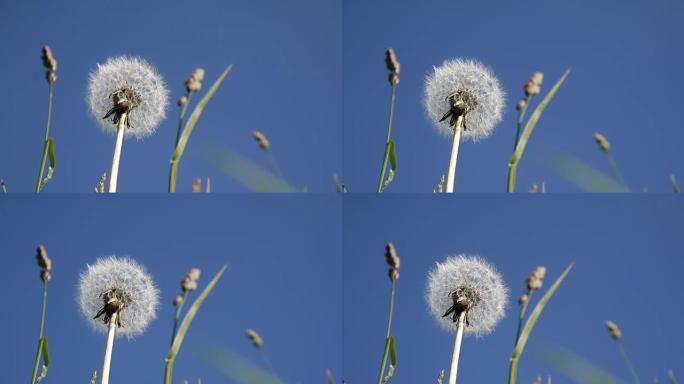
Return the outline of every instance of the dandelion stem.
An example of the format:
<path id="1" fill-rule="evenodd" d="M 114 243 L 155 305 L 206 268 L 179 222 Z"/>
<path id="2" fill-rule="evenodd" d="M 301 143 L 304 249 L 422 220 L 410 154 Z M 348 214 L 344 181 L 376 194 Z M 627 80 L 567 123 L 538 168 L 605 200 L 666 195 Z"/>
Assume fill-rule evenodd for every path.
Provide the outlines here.
<path id="1" fill-rule="evenodd" d="M 454 131 L 452 146 L 448 170 L 447 174 L 446 185 L 446 193 L 453 193 L 454 188 L 455 174 L 459 145 L 460 141 L 461 133 L 463 129 L 463 115 L 457 117 L 453 127 Z"/>
<path id="2" fill-rule="evenodd" d="M 182 308 L 187 298 L 188 291 L 184 291 L 183 294 L 183 299 L 180 303 L 176 308 L 174 319 L 174 322 L 172 334 L 171 343 L 172 346 L 175 339 L 175 338 L 179 319 Z"/>
<path id="3" fill-rule="evenodd" d="M 515 342 L 514 346 L 516 345 L 519 339 L 526 310 L 532 297 L 532 295 L 534 291 L 530 290 L 528 290 L 527 295 L 528 299 L 527 300 L 524 304 L 522 304 L 519 316 L 518 324 Z"/>
<path id="4" fill-rule="evenodd" d="M 47 293 L 47 282 L 43 282 L 43 296 L 41 314 L 40 328 L 39 337 L 39 341 L 36 354 L 33 370 L 31 384 L 35 383 L 38 374 L 38 370 L 40 363 L 41 352 L 42 346 L 42 341 L 44 334 L 44 327 L 46 311 Z"/>
<path id="5" fill-rule="evenodd" d="M 605 152 L 608 159 L 608 161 L 615 175 L 616 176 L 626 192 L 629 192 L 629 188 L 626 183 L 623 177 L 621 172 L 620 172 L 616 162 L 615 161 L 612 156 L 609 152 Z"/>
<path id="6" fill-rule="evenodd" d="M 452 357 L 451 365 L 449 375 L 448 384 L 456 384 L 458 364 L 461 346 L 463 336 L 464 326 L 464 321 L 466 312 L 464 311 L 460 313 L 459 318 L 457 322 L 457 326 Z"/>
<path id="7" fill-rule="evenodd" d="M 386 332 L 386 341 L 383 354 L 381 366 L 378 378 L 378 384 L 382 384 L 383 379 L 385 372 L 390 346 L 391 324 L 392 324 L 394 303 L 396 281 L 393 279 L 391 287 L 390 304 Z"/>
<path id="8" fill-rule="evenodd" d="M 187 102 L 180 108 L 180 112 L 178 125 L 177 134 L 175 142 L 175 146 L 177 146 L 180 139 L 181 131 L 182 133 L 183 121 L 184 117 L 188 106 L 191 100 L 192 95 L 192 91 L 187 94 Z"/>
<path id="9" fill-rule="evenodd" d="M 116 313 L 112 314 L 109 320 L 109 325 L 106 346 L 103 364 L 101 378 L 101 384 L 108 384 L 109 380 L 110 366 L 114 340 L 118 318 L 118 313 L 114 312 Z"/>
<path id="10" fill-rule="evenodd" d="M 41 160 L 37 183 L 36 184 L 35 192 L 38 193 L 40 192 L 43 179 L 44 171 L 48 153 L 48 144 L 49 134 L 51 123 L 51 118 L 53 95 L 53 84 L 49 84 L 48 110 L 44 143 Z"/>
<path id="11" fill-rule="evenodd" d="M 640 384 L 640 381 L 636 372 L 635 368 L 624 349 L 622 342 L 618 339 L 617 343 L 621 354 L 625 362 L 628 367 L 633 378 L 636 384 Z"/>
<path id="12" fill-rule="evenodd" d="M 396 85 L 392 85 L 391 89 L 390 106 L 386 143 L 385 151 L 384 152 L 382 166 L 378 183 L 377 192 L 380 193 L 382 192 L 384 182 L 388 159 L 390 154 L 390 147 L 393 118 L 395 101 L 396 95 Z"/>
<path id="13" fill-rule="evenodd" d="M 517 127 L 515 140 L 513 150 L 515 150 L 519 140 L 521 132 L 522 124 L 525 114 L 527 110 L 532 97 L 532 95 L 527 95 L 525 99 L 525 103 L 524 107 L 520 110 L 517 122 Z"/>
<path id="14" fill-rule="evenodd" d="M 127 117 L 127 113 L 124 113 L 119 116 L 119 119 L 117 125 L 117 132 L 113 154 L 112 163 L 110 173 L 109 185 L 108 190 L 109 193 L 115 193 L 117 188 L 117 184 L 119 164 L 125 128 L 125 122 Z"/>

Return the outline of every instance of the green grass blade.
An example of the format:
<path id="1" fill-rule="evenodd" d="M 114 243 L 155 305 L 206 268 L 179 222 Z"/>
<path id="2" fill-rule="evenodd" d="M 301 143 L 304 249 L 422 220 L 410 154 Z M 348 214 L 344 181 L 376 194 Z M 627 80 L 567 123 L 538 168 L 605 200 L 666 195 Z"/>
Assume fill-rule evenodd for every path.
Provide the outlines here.
<path id="1" fill-rule="evenodd" d="M 677 384 L 677 381 L 674 374 L 673 370 L 669 370 L 668 373 L 668 377 L 670 384 Z"/>
<path id="2" fill-rule="evenodd" d="M 393 336 L 389 336 L 387 342 L 389 343 L 390 365 L 388 369 L 387 374 L 384 378 L 383 383 L 388 383 L 393 376 L 395 372 L 397 363 L 396 348 L 396 344 L 395 340 Z"/>
<path id="3" fill-rule="evenodd" d="M 568 69 L 554 85 L 537 106 L 530 117 L 516 146 L 509 163 L 509 175 L 507 191 L 509 192 L 513 192 L 515 187 L 515 181 L 517 170 L 517 166 L 523 155 L 526 146 L 538 121 L 545 109 L 552 100 L 570 73 L 570 69 Z"/>
<path id="4" fill-rule="evenodd" d="M 543 148 L 536 150 L 533 154 L 534 160 L 547 169 L 562 177 L 585 192 L 625 192 L 624 187 L 617 181 L 583 161 L 574 156 L 564 152 L 551 149 Z"/>
<path id="5" fill-rule="evenodd" d="M 186 147 L 190 136 L 204 109 L 231 70 L 233 65 L 229 65 L 213 84 L 196 106 L 187 121 L 184 128 L 177 145 L 171 157 L 171 168 L 169 182 L 169 192 L 174 192 L 175 190 L 176 180 L 178 165 Z"/>
<path id="6" fill-rule="evenodd" d="M 165 384 L 171 384 L 173 365 L 184 339 L 186 333 L 205 299 L 207 298 L 228 267 L 225 264 L 204 289 L 200 295 L 195 300 L 185 315 L 172 344 L 166 358 L 165 380 L 164 381 Z"/>
<path id="7" fill-rule="evenodd" d="M 92 375 L 91 374 L 90 384 L 97 384 L 97 371 L 94 371 Z"/>
<path id="8" fill-rule="evenodd" d="M 49 365 L 49 360 L 48 342 L 46 337 L 42 337 L 39 343 L 42 357 L 43 361 L 43 364 L 40 375 L 36 378 L 36 383 L 41 383 L 45 378 L 47 374 Z"/>
<path id="9" fill-rule="evenodd" d="M 326 372 L 327 384 L 335 384 L 334 376 L 333 375 L 330 369 L 327 369 Z"/>
<path id="10" fill-rule="evenodd" d="M 222 374 L 241 384 L 252 384 L 256 383 L 263 384 L 284 384 L 282 380 L 267 370 L 260 367 L 239 355 L 226 349 L 216 346 L 203 346 L 197 353 L 201 360 Z"/>
<path id="11" fill-rule="evenodd" d="M 557 279 L 547 291 L 540 299 L 533 310 L 530 314 L 522 331 L 510 358 L 509 384 L 514 384 L 517 379 L 517 367 L 519 359 L 523 352 L 528 339 L 537 321 L 546 305 L 553 296 L 574 265 L 571 263 Z"/>
<path id="12" fill-rule="evenodd" d="M 395 171 L 396 173 L 397 168 L 397 164 L 396 147 L 395 143 L 392 141 L 390 141 L 390 154 L 389 152 L 390 157 L 390 161 L 391 169 Z"/>
<path id="13" fill-rule="evenodd" d="M 672 187 L 673 192 L 676 193 L 680 193 L 680 188 L 676 180 L 676 178 L 674 174 L 671 174 L 670 176 L 670 180 Z"/>
<path id="14" fill-rule="evenodd" d="M 564 375 L 572 380 L 573 382 L 585 384 L 615 384 L 622 383 L 622 381 L 600 367 L 575 353 L 562 347 L 548 344 L 536 349 L 535 354 L 539 358 Z"/>
<path id="15" fill-rule="evenodd" d="M 441 370 L 441 371 L 437 379 L 436 384 L 442 384 L 444 376 L 444 370 Z"/>

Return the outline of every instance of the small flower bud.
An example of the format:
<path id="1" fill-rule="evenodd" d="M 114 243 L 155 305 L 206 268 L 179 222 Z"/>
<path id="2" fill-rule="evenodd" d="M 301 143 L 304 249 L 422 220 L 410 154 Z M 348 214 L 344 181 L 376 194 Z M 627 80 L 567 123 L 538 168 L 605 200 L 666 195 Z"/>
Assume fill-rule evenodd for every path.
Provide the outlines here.
<path id="1" fill-rule="evenodd" d="M 529 193 L 537 193 L 538 191 L 538 185 L 535 183 L 531 185 L 529 189 Z"/>
<path id="2" fill-rule="evenodd" d="M 542 384 L 542 380 L 541 376 L 537 376 L 535 379 L 534 384 Z"/>
<path id="3" fill-rule="evenodd" d="M 189 93 L 196 92 L 200 90 L 201 88 L 201 82 L 198 81 L 193 77 L 192 76 L 187 79 L 185 83 L 186 91 Z"/>
<path id="4" fill-rule="evenodd" d="M 197 282 L 193 280 L 186 276 L 181 282 L 181 287 L 183 292 L 189 292 L 193 291 L 197 289 Z"/>
<path id="5" fill-rule="evenodd" d="M 248 329 L 246 332 L 247 336 L 255 347 L 257 348 L 261 348 L 263 344 L 263 340 L 262 339 L 258 333 L 252 329 Z"/>
<path id="6" fill-rule="evenodd" d="M 542 280 L 544 279 L 546 271 L 546 268 L 542 266 L 537 266 L 533 272 L 533 275 L 539 279 Z"/>
<path id="7" fill-rule="evenodd" d="M 201 83 L 203 81 L 205 73 L 204 69 L 200 68 L 196 68 L 191 75 L 195 80 Z"/>
<path id="8" fill-rule="evenodd" d="M 400 72 L 400 64 L 397 59 L 396 55 L 393 49 L 389 47 L 386 51 L 385 63 L 388 70 L 397 74 L 401 73 Z"/>
<path id="9" fill-rule="evenodd" d="M 538 72 L 534 72 L 530 78 L 530 82 L 531 81 L 536 84 L 536 85 L 541 86 L 543 81 L 544 75 L 542 72 L 536 71 Z"/>
<path id="10" fill-rule="evenodd" d="M 259 131 L 253 131 L 252 134 L 253 137 L 257 143 L 259 147 L 263 150 L 268 150 L 270 147 L 270 143 L 269 141 L 264 134 Z"/>
<path id="11" fill-rule="evenodd" d="M 388 77 L 388 80 L 391 86 L 395 86 L 399 84 L 400 80 L 399 81 L 399 76 L 395 73 L 390 73 Z"/>
<path id="12" fill-rule="evenodd" d="M 607 139 L 601 134 L 599 133 L 593 133 L 593 138 L 595 141 L 599 146 L 601 151 L 606 152 L 610 151 L 610 146 L 611 146 Z"/>
<path id="13" fill-rule="evenodd" d="M 520 296 L 518 302 L 521 306 L 525 304 L 529 301 L 529 296 L 526 294 L 524 294 Z"/>
<path id="14" fill-rule="evenodd" d="M 542 280 L 533 275 L 532 275 L 527 278 L 526 283 L 527 285 L 527 289 L 531 291 L 540 289 L 542 286 Z"/>
<path id="15" fill-rule="evenodd" d="M 614 340 L 618 341 L 621 339 L 622 335 L 621 331 L 615 323 L 611 321 L 606 321 L 605 323 L 608 330 L 611 336 Z"/>
<path id="16" fill-rule="evenodd" d="M 527 103 L 525 99 L 521 99 L 517 102 L 516 106 L 516 110 L 518 111 L 522 111 L 527 105 Z"/>
<path id="17" fill-rule="evenodd" d="M 173 303 L 174 307 L 177 307 L 181 305 L 184 301 L 184 299 L 182 295 L 177 295 L 174 299 Z"/>
<path id="18" fill-rule="evenodd" d="M 540 94 L 540 86 L 531 80 L 529 80 L 525 83 L 524 87 L 524 91 L 526 96 L 534 96 Z"/>
<path id="19" fill-rule="evenodd" d="M 56 72 L 52 71 L 47 71 L 46 74 L 46 79 L 50 85 L 55 83 L 57 79 Z"/>
<path id="20" fill-rule="evenodd" d="M 393 243 L 388 243 L 385 248 L 385 257 L 387 264 L 394 268 L 399 269 L 400 267 L 400 258 L 397 256 L 395 247 Z"/>
<path id="21" fill-rule="evenodd" d="M 399 278 L 399 273 L 397 269 L 395 268 L 390 268 L 388 272 L 389 277 L 391 281 L 396 282 Z"/>
<path id="22" fill-rule="evenodd" d="M 197 268 L 193 268 L 187 273 L 187 277 L 188 277 L 194 281 L 198 281 L 200 279 L 201 271 L 201 270 Z"/>
<path id="23" fill-rule="evenodd" d="M 57 68 L 57 62 L 52 53 L 50 48 L 47 45 L 42 48 L 41 60 L 42 58 L 43 66 L 49 71 L 56 72 Z"/>
<path id="24" fill-rule="evenodd" d="M 37 247 L 36 253 L 36 257 L 38 265 L 43 269 L 49 271 L 51 270 L 51 260 L 48 256 L 48 254 L 44 246 L 42 244 Z"/>
<path id="25" fill-rule="evenodd" d="M 192 189 L 192 193 L 200 193 L 201 191 L 201 178 L 195 178 L 197 179 L 193 182 Z"/>
<path id="26" fill-rule="evenodd" d="M 40 276 L 41 280 L 45 283 L 48 283 L 51 279 L 51 275 L 49 271 L 47 270 L 42 270 Z"/>
<path id="27" fill-rule="evenodd" d="M 177 103 L 179 107 L 183 107 L 183 106 L 187 105 L 188 101 L 188 98 L 185 94 L 178 99 Z"/>

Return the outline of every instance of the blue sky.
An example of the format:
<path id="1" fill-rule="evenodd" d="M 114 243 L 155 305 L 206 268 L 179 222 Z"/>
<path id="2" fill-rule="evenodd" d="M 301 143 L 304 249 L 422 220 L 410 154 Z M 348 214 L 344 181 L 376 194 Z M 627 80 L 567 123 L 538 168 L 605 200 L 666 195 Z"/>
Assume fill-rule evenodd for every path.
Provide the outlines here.
<path id="1" fill-rule="evenodd" d="M 448 369 L 453 337 L 439 328 L 428 311 L 424 296 L 427 272 L 438 262 L 455 253 L 479 254 L 497 267 L 509 287 L 512 301 L 504 319 L 493 334 L 479 339 L 468 337 L 464 340 L 458 382 L 499 383 L 507 380 L 509 357 L 513 347 L 518 312 L 517 297 L 524 292 L 524 280 L 537 264 L 547 267 L 544 291 L 569 263 L 575 262 L 574 268 L 541 315 L 520 362 L 518 382 L 531 384 L 537 375 L 552 374 L 555 383 L 573 382 L 543 361 L 545 345 L 554 344 L 571 350 L 610 372 L 623 382 L 632 382 L 615 344 L 604 327 L 604 320 L 614 320 L 622 328 L 624 346 L 634 362 L 643 382 L 650 382 L 657 375 L 665 383 L 667 369 L 673 369 L 681 378 L 684 349 L 679 341 L 684 338 L 681 322 L 684 285 L 681 278 L 683 240 L 681 234 L 681 219 L 684 212 L 684 202 L 674 196 L 588 196 L 570 195 L 546 197 L 463 194 L 458 200 L 416 194 L 399 196 L 346 195 L 344 201 L 344 319 L 344 375 L 350 383 L 375 383 L 383 350 L 390 286 L 383 254 L 386 242 L 393 241 L 401 260 L 400 278 L 397 287 L 393 333 L 397 343 L 398 365 L 392 383 L 434 383 L 440 369 Z"/>
<path id="2" fill-rule="evenodd" d="M 426 118 L 421 104 L 424 78 L 434 66 L 452 57 L 475 57 L 492 68 L 507 92 L 508 107 L 502 122 L 491 137 L 478 143 L 467 142 L 461 146 L 456 179 L 456 191 L 500 192 L 505 190 L 507 164 L 511 155 L 517 116 L 514 105 L 522 95 L 522 85 L 534 70 L 546 73 L 542 93 L 546 92 L 568 67 L 572 73 L 542 117 L 532 137 L 518 171 L 518 190 L 526 190 L 533 183 L 546 182 L 549 191 L 579 191 L 578 187 L 544 167 L 549 152 L 567 153 L 609 175 L 612 170 L 592 139 L 592 132 L 601 131 L 613 145 L 613 154 L 631 190 L 670 191 L 669 175 L 673 173 L 684 179 L 684 153 L 680 149 L 684 136 L 679 113 L 681 101 L 680 89 L 684 86 L 682 43 L 677 37 L 684 33 L 684 4 L 673 0 L 645 0 L 509 1 L 499 0 L 458 2 L 439 0 L 413 2 L 345 0 L 343 4 L 344 116 L 344 178 L 351 191 L 374 191 L 384 150 L 390 90 L 383 61 L 385 48 L 393 46 L 401 63 L 401 82 L 398 86 L 394 132 L 398 158 L 398 174 L 388 192 L 431 192 L 446 169 L 451 142 L 436 133 Z"/>
<path id="3" fill-rule="evenodd" d="M 94 195 L 52 196 L 9 196 L 0 200 L 0 268 L 4 273 L 6 315 L 0 318 L 0 327 L 6 330 L 0 355 L 4 367 L 0 372 L 0 382 L 15 383 L 28 380 L 33 363 L 38 332 L 42 286 L 35 261 L 35 247 L 42 242 L 53 261 L 53 280 L 49 285 L 46 331 L 52 360 L 46 382 L 61 383 L 87 382 L 93 370 L 100 370 L 105 337 L 94 333 L 81 316 L 75 300 L 79 272 L 99 257 L 114 254 L 131 256 L 148 268 L 162 293 L 158 316 L 146 333 L 132 341 L 120 339 L 114 344 L 111 382 L 144 383 L 161 382 L 171 332 L 173 311 L 171 302 L 180 289 L 179 282 L 190 267 L 201 268 L 200 290 L 226 262 L 229 269 L 204 304 L 191 326 L 175 365 L 174 382 L 200 377 L 207 383 L 231 382 L 201 361 L 198 355 L 206 345 L 219 345 L 230 349 L 256 363 L 262 360 L 244 335 L 247 328 L 257 329 L 265 341 L 264 348 L 277 371 L 287 383 L 323 383 L 327 367 L 339 376 L 341 369 L 341 203 L 338 196 L 264 196 L 235 195 L 228 199 L 217 195 L 165 198 L 155 195 L 101 199 Z"/>
<path id="4" fill-rule="evenodd" d="M 48 89 L 40 59 L 40 49 L 45 43 L 51 47 L 58 62 L 58 78 L 55 91 L 52 135 L 56 145 L 57 169 L 53 180 L 45 191 L 74 192 L 91 192 L 102 173 L 109 170 L 114 137 L 103 133 L 89 114 L 84 100 L 89 72 L 109 57 L 126 54 L 141 56 L 157 67 L 170 89 L 172 102 L 165 120 L 155 135 L 142 141 L 128 140 L 124 141 L 119 180 L 119 192 L 166 192 L 169 163 L 177 128 L 178 108 L 175 103 L 184 91 L 183 82 L 195 67 L 206 68 L 204 90 L 208 88 L 228 64 L 234 64 L 233 70 L 204 112 L 181 162 L 177 191 L 189 191 L 196 177 L 211 177 L 214 191 L 245 191 L 244 187 L 228 177 L 206 159 L 206 146 L 214 145 L 234 151 L 264 167 L 270 164 L 250 137 L 253 130 L 263 131 L 271 141 L 273 155 L 285 176 L 293 186 L 311 191 L 333 191 L 332 174 L 342 172 L 341 119 L 341 19 L 340 0 L 248 1 L 201 0 L 192 2 L 127 1 L 86 3 L 71 1 L 56 3 L 48 1 L 0 3 L 0 33 L 9 37 L 0 49 L 5 88 L 0 97 L 6 113 L 0 115 L 3 138 L 0 144 L 0 176 L 12 191 L 33 191 L 39 165 L 46 119 Z"/>

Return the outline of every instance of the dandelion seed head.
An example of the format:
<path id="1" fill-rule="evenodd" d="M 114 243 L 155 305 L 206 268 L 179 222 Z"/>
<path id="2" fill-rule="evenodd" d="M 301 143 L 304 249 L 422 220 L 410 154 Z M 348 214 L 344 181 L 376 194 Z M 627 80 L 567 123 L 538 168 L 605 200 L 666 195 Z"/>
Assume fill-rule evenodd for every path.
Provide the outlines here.
<path id="1" fill-rule="evenodd" d="M 116 124 L 111 120 L 102 118 L 113 108 L 113 100 L 111 96 L 117 92 L 125 91 L 132 98 L 136 99 L 137 103 L 130 113 L 129 117 L 130 127 L 125 127 L 125 137 L 135 137 L 139 139 L 152 135 L 161 121 L 166 118 L 166 111 L 169 101 L 169 92 L 161 76 L 156 69 L 141 58 L 135 57 L 119 56 L 121 57 L 110 58 L 103 64 L 98 64 L 97 69 L 90 73 L 87 100 L 91 114 L 104 130 L 112 134 L 116 133 Z"/>
<path id="2" fill-rule="evenodd" d="M 428 275 L 426 298 L 430 311 L 436 319 L 441 328 L 454 333 L 457 325 L 450 316 L 442 317 L 453 304 L 452 293 L 458 289 L 464 289 L 474 294 L 477 298 L 468 312 L 470 326 L 465 326 L 464 331 L 466 335 L 484 336 L 492 332 L 499 321 L 504 317 L 508 298 L 508 291 L 501 276 L 494 267 L 478 256 L 473 256 L 460 254 L 449 256 L 445 261 L 436 264 L 435 268 Z"/>
<path id="3" fill-rule="evenodd" d="M 125 306 L 120 313 L 121 327 L 117 329 L 117 336 L 126 335 L 129 339 L 142 334 L 153 319 L 155 319 L 159 301 L 159 292 L 152 278 L 142 265 L 127 257 L 108 256 L 98 259 L 95 264 L 90 265 L 81 273 L 79 281 L 78 301 L 82 314 L 93 329 L 99 333 L 105 334 L 108 330 L 108 324 L 104 323 L 101 318 L 95 319 L 95 315 L 103 308 L 103 293 L 116 288 L 129 299 Z"/>
<path id="4" fill-rule="evenodd" d="M 505 93 L 501 87 L 498 80 L 491 70 L 477 60 L 457 58 L 445 61 L 441 66 L 437 67 L 426 77 L 423 102 L 428 119 L 433 122 L 436 129 L 441 133 L 449 137 L 453 137 L 453 130 L 448 119 L 440 122 L 442 118 L 449 110 L 450 106 L 447 100 L 449 96 L 459 91 L 468 96 L 473 105 L 469 105 L 470 109 L 465 118 L 465 124 L 467 129 L 462 132 L 462 139 L 467 140 L 478 141 L 491 135 L 496 125 L 501 122 L 505 105 Z"/>

